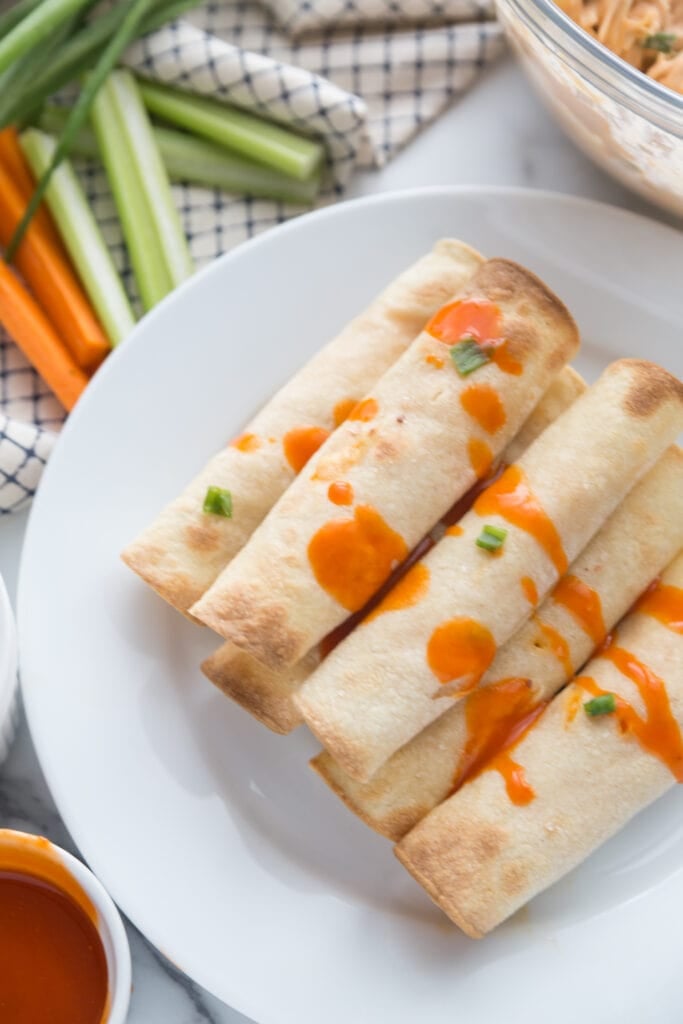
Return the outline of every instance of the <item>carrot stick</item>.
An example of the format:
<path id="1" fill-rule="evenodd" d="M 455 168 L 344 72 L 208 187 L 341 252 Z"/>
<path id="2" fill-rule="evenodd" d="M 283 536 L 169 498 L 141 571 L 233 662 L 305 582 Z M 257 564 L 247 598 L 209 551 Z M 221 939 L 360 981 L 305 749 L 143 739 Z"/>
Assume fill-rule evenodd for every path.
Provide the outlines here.
<path id="1" fill-rule="evenodd" d="M 71 410 L 88 382 L 88 378 L 76 364 L 40 308 L 4 262 L 0 260 L 0 321 L 24 354 L 67 410 Z"/>
<path id="2" fill-rule="evenodd" d="M 0 161 L 4 164 L 23 200 L 26 205 L 35 190 L 35 181 L 19 144 L 16 130 L 11 126 L 0 131 Z M 36 220 L 47 238 L 66 260 L 67 258 L 57 231 L 47 208 L 43 202 L 36 214 Z"/>
<path id="3" fill-rule="evenodd" d="M 77 364 L 86 371 L 94 370 L 110 350 L 107 340 L 72 269 L 49 240 L 38 224 L 31 223 L 16 255 L 16 265 Z M 6 246 L 10 241 L 26 207 L 20 193 L 2 162 L 0 162 L 0 244 Z"/>

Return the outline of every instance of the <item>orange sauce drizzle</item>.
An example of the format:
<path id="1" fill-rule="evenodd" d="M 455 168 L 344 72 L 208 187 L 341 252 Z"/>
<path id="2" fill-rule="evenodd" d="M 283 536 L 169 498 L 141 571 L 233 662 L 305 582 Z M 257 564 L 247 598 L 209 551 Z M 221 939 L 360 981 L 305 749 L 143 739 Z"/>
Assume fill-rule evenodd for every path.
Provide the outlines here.
<path id="1" fill-rule="evenodd" d="M 526 576 L 521 578 L 520 583 L 524 596 L 530 605 L 534 607 L 538 604 L 538 591 L 535 582 L 531 577 Z"/>
<path id="2" fill-rule="evenodd" d="M 434 315 L 425 328 L 428 333 L 444 343 L 452 346 L 467 338 L 473 338 L 485 348 L 493 361 L 503 372 L 513 375 L 520 375 L 523 371 L 522 365 L 510 354 L 507 341 L 501 335 L 501 312 L 496 304 L 485 301 L 459 300 L 444 306 Z"/>
<path id="3" fill-rule="evenodd" d="M 544 622 L 537 617 L 533 617 L 535 622 L 546 641 L 552 654 L 561 662 L 568 679 L 573 675 L 574 670 L 571 658 L 569 646 L 565 638 L 553 627 Z"/>
<path id="4" fill-rule="evenodd" d="M 328 497 L 331 502 L 337 505 L 344 506 L 352 505 L 354 494 L 352 485 L 346 482 L 341 481 L 337 481 L 330 484 L 328 491 Z"/>
<path id="5" fill-rule="evenodd" d="M 453 525 L 446 528 L 445 535 L 450 536 L 462 536 L 464 533 L 463 527 L 456 523 Z"/>
<path id="6" fill-rule="evenodd" d="M 649 589 L 640 599 L 635 606 L 635 611 L 655 618 L 675 633 L 683 634 L 683 589 L 671 585 L 665 584 L 658 580 L 653 588 Z"/>
<path id="7" fill-rule="evenodd" d="M 478 479 L 484 478 L 488 473 L 491 467 L 493 460 L 493 454 L 486 442 L 473 438 L 468 441 L 468 453 L 471 466 Z"/>
<path id="8" fill-rule="evenodd" d="M 473 509 L 480 516 L 498 515 L 533 536 L 549 557 L 561 577 L 567 569 L 568 560 L 560 537 L 553 523 L 532 491 L 520 466 L 512 465 L 476 499 Z"/>
<path id="9" fill-rule="evenodd" d="M 571 691 L 568 698 L 565 702 L 565 727 L 569 726 L 575 719 L 577 714 L 583 703 L 583 696 L 578 688 Z"/>
<path id="10" fill-rule="evenodd" d="M 356 404 L 349 414 L 347 418 L 352 421 L 368 421 L 374 418 L 377 414 L 379 407 L 376 399 L 370 397 L 363 400 Z"/>
<path id="11" fill-rule="evenodd" d="M 429 354 L 425 356 L 425 362 L 434 367 L 441 370 L 444 366 L 444 360 L 441 358 L 433 354 Z"/>
<path id="12" fill-rule="evenodd" d="M 433 632 L 428 642 L 426 655 L 429 667 L 441 684 L 457 683 L 456 688 L 450 691 L 450 695 L 460 696 L 474 689 L 492 662 L 496 652 L 496 644 L 490 631 L 482 624 L 470 618 L 458 617 L 442 622 Z"/>
<path id="13" fill-rule="evenodd" d="M 454 777 L 454 791 L 458 789 L 465 781 L 478 773 L 484 765 L 508 745 L 510 736 L 535 706 L 532 683 L 530 679 L 512 677 L 503 679 L 477 689 L 465 699 L 464 708 L 467 736 Z"/>
<path id="14" fill-rule="evenodd" d="M 250 452 L 257 449 L 261 446 L 261 440 L 257 435 L 250 433 L 243 433 L 235 438 L 230 442 L 230 446 L 234 447 L 243 452 Z"/>
<path id="15" fill-rule="evenodd" d="M 299 427 L 289 431 L 283 438 L 283 447 L 285 456 L 292 469 L 297 473 L 301 471 L 308 461 L 328 438 L 330 432 L 320 427 Z"/>
<path id="16" fill-rule="evenodd" d="M 505 409 L 498 393 L 490 384 L 483 383 L 469 385 L 460 396 L 461 404 L 467 413 L 489 434 L 495 434 L 505 425 L 506 419 Z"/>
<path id="17" fill-rule="evenodd" d="M 644 750 L 656 757 L 666 766 L 678 782 L 683 782 L 683 738 L 677 721 L 672 712 L 665 684 L 651 669 L 626 649 L 613 645 L 600 652 L 600 656 L 611 661 L 621 674 L 633 682 L 637 688 L 645 707 L 645 718 L 641 717 L 629 702 L 616 694 L 616 710 L 613 715 L 622 733 L 632 735 Z M 577 684 L 594 696 L 598 696 L 608 692 L 601 688 L 592 677 L 582 676 L 576 679 Z"/>
<path id="18" fill-rule="evenodd" d="M 358 400 L 354 398 L 341 399 L 334 407 L 333 412 L 333 418 L 334 426 L 337 427 L 347 419 L 350 413 L 358 403 Z"/>
<path id="19" fill-rule="evenodd" d="M 594 589 L 577 577 L 570 574 L 562 578 L 555 587 L 551 595 L 554 602 L 565 607 L 592 640 L 597 647 L 602 643 L 607 633 L 604 621 L 600 596 Z"/>
<path id="20" fill-rule="evenodd" d="M 377 607 L 365 617 L 364 622 L 369 622 L 381 615 L 388 612 L 400 610 L 417 605 L 426 595 L 429 588 L 430 573 L 428 567 L 422 562 L 417 562 L 395 585 Z"/>
<path id="21" fill-rule="evenodd" d="M 524 768 L 520 763 L 513 760 L 509 753 L 503 752 L 493 759 L 488 768 L 499 772 L 504 781 L 507 794 L 511 802 L 517 806 L 525 806 L 532 802 L 537 794 L 526 778 L 526 773 Z"/>
<path id="22" fill-rule="evenodd" d="M 319 585 L 346 609 L 353 612 L 361 609 L 409 552 L 402 536 L 390 528 L 379 512 L 370 506 L 357 506 L 353 519 L 333 520 L 323 525 L 313 536 L 308 547 L 309 562 Z"/>

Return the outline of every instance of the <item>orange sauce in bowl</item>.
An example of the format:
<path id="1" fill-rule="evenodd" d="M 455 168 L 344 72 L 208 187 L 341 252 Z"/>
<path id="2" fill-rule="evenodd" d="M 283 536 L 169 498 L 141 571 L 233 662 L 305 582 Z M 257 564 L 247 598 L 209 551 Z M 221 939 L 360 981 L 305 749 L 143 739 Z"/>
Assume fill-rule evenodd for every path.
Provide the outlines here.
<path id="1" fill-rule="evenodd" d="M 0 844 L 0 1020 L 13 1024 L 103 1024 L 108 1008 L 108 973 L 105 952 L 96 926 L 97 914 L 83 890 L 54 854 L 47 840 L 27 839 L 25 847 L 19 841 L 7 850 Z M 42 842 L 45 848 L 45 858 L 36 852 Z"/>

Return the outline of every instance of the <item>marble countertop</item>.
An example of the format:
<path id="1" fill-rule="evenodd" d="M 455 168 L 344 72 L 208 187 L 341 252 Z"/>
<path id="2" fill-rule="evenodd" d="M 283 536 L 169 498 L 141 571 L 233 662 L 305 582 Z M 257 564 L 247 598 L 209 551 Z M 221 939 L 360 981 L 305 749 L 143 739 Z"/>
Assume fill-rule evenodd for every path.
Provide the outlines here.
<path id="1" fill-rule="evenodd" d="M 451 110 L 410 145 L 407 150 L 382 171 L 359 174 L 349 192 L 353 196 L 421 185 L 469 184 L 519 186 L 566 192 L 608 202 L 667 221 L 665 216 L 621 188 L 585 159 L 560 132 L 509 57 L 490 70 Z M 129 1024 L 236 1024 L 247 1019 L 224 1005 L 176 971 L 132 926 L 128 925 L 133 959 L 134 987 Z M 8 761 L 0 770 L 0 822 L 3 826 L 43 833 L 67 849 L 74 849 L 41 773 L 24 719 Z M 5 517 L 0 524 L 0 569 L 13 601 L 27 514 Z"/>

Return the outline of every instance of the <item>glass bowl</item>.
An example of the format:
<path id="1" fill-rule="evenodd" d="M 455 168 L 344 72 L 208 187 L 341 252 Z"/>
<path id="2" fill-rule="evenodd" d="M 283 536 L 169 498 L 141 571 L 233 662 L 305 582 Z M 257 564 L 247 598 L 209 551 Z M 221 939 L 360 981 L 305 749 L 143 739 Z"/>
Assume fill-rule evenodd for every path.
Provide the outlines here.
<path id="1" fill-rule="evenodd" d="M 498 15 L 507 37 L 520 57 L 526 73 L 563 128 L 585 153 L 614 178 L 658 205 L 683 216 L 683 97 L 649 78 L 613 53 L 577 25 L 550 0 L 497 0 Z"/>

